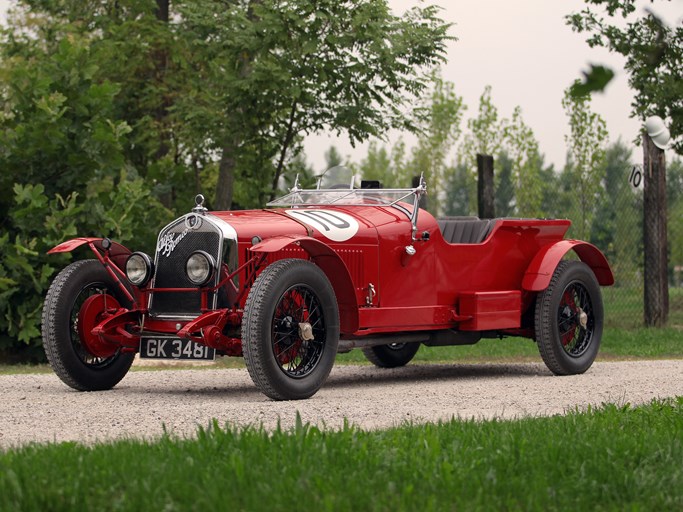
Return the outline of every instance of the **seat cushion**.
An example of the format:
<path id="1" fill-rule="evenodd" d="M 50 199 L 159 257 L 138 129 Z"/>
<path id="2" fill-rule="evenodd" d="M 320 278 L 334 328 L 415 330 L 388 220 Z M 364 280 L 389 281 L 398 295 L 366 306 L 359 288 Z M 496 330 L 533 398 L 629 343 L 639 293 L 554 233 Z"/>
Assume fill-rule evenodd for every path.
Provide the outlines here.
<path id="1" fill-rule="evenodd" d="M 474 244 L 481 243 L 489 233 L 493 225 L 492 219 L 479 219 L 475 217 L 474 218 L 456 219 L 438 219 L 437 221 L 443 237 L 448 243 L 455 244 Z"/>

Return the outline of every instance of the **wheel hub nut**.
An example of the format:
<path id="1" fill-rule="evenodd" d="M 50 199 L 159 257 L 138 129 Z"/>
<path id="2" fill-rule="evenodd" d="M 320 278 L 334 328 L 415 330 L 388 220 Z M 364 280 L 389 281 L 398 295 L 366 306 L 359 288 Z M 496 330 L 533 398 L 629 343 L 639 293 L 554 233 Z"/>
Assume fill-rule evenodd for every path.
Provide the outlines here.
<path id="1" fill-rule="evenodd" d="M 299 337 L 304 341 L 310 341 L 314 340 L 314 337 L 311 324 L 307 322 L 299 322 Z"/>
<path id="2" fill-rule="evenodd" d="M 582 328 L 586 330 L 588 319 L 588 315 L 581 309 L 579 309 L 580 313 L 579 314 L 579 322 Z"/>

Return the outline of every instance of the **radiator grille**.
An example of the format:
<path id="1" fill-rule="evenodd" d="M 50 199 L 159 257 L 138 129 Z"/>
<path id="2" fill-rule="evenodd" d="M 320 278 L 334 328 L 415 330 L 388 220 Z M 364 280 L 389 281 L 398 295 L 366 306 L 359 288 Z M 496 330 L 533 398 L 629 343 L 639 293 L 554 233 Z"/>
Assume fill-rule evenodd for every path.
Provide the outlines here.
<path id="1" fill-rule="evenodd" d="M 160 243 L 156 255 L 156 270 L 153 284 L 154 288 L 196 288 L 187 277 L 185 267 L 186 261 L 190 254 L 197 250 L 205 251 L 214 257 L 218 265 L 220 264 L 221 233 L 209 222 L 205 222 L 197 229 L 187 229 L 183 218 L 168 227 L 160 234 L 160 240 L 167 239 L 174 243 L 173 249 L 169 252 L 170 245 Z M 201 313 L 200 292 L 157 292 L 153 294 L 150 303 L 150 311 L 151 315 L 176 316 L 195 316 Z M 214 299 L 213 294 L 209 294 L 209 305 L 213 305 Z M 219 272 L 216 272 L 216 280 L 209 284 L 216 285 Z"/>

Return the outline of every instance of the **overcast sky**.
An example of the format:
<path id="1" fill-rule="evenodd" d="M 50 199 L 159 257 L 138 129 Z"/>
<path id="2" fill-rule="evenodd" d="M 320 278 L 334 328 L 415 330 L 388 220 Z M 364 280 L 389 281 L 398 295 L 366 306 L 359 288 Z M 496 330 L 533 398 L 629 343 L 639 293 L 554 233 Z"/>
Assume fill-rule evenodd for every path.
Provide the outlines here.
<path id="1" fill-rule="evenodd" d="M 620 137 L 630 143 L 638 134 L 640 123 L 629 116 L 632 97 L 623 68 L 623 60 L 600 49 L 591 49 L 584 41 L 584 35 L 574 33 L 565 25 L 564 16 L 584 8 L 583 0 L 427 0 L 427 4 L 434 4 L 443 6 L 442 18 L 454 24 L 450 33 L 459 39 L 450 43 L 448 49 L 448 62 L 443 69 L 444 78 L 455 83 L 457 94 L 463 97 L 468 109 L 465 118 L 476 115 L 479 98 L 486 85 L 492 85 L 492 99 L 502 116 L 510 117 L 515 106 L 521 106 L 524 120 L 534 131 L 546 160 L 561 169 L 565 162 L 566 146 L 564 138 L 569 129 L 561 104 L 563 92 L 591 62 L 609 64 L 616 72 L 616 77 L 604 93 L 595 95 L 592 108 L 605 118 L 612 142 Z M 307 138 L 306 151 L 309 162 L 319 171 L 324 167 L 324 153 L 332 143 L 345 155 L 357 162 L 365 156 L 365 147 L 352 148 L 346 139 L 321 135 Z M 683 0 L 659 1 L 652 5 L 646 0 L 641 0 L 641 10 L 648 5 L 670 24 L 683 23 Z M 400 13 L 413 6 L 421 4 L 419 0 L 387 0 L 395 12 Z M 0 0 L 0 12 L 4 13 L 11 2 Z M 634 162 L 642 160 L 640 152 L 634 150 Z"/>
<path id="2" fill-rule="evenodd" d="M 591 49 L 584 41 L 585 35 L 575 33 L 565 24 L 564 15 L 583 9 L 583 0 L 428 0 L 427 4 L 443 6 L 442 18 L 454 24 L 450 33 L 459 39 L 449 44 L 448 62 L 443 69 L 444 78 L 455 83 L 456 90 L 468 107 L 465 117 L 476 116 L 479 99 L 486 85 L 492 85 L 492 98 L 501 115 L 509 118 L 517 104 L 522 108 L 524 121 L 533 129 L 546 159 L 560 169 L 564 166 L 566 151 L 565 136 L 568 132 L 568 125 L 561 103 L 564 91 L 591 62 L 611 64 L 617 75 L 604 93 L 595 95 L 592 106 L 606 120 L 611 140 L 621 138 L 629 143 L 639 134 L 640 122 L 628 117 L 633 94 L 628 87 L 622 59 L 601 49 Z M 324 153 L 332 142 L 346 155 L 358 162 L 365 154 L 364 148 L 353 149 L 345 140 L 321 136 L 309 138 L 306 145 L 307 158 L 317 169 L 324 166 Z M 669 2 L 655 2 L 653 9 L 671 24 L 683 22 L 683 0 L 673 0 Z M 417 0 L 387 0 L 397 14 L 421 3 Z M 640 162 L 643 154 L 634 150 L 633 161 Z M 649 1 L 642 1 L 640 12 L 644 6 L 650 6 Z"/>

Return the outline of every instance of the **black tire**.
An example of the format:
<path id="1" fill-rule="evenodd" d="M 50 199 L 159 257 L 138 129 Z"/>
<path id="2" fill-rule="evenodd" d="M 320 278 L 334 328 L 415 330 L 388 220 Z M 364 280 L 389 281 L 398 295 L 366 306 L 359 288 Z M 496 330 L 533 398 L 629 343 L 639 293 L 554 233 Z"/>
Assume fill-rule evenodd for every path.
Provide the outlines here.
<path id="1" fill-rule="evenodd" d="M 409 343 L 395 343 L 387 345 L 369 347 L 362 349 L 363 353 L 368 360 L 376 366 L 384 368 L 393 368 L 403 366 L 410 362 L 420 348 L 420 342 L 413 342 Z"/>
<path id="2" fill-rule="evenodd" d="M 121 306 L 130 306 L 125 297 L 98 260 L 81 260 L 71 264 L 61 271 L 53 281 L 47 293 L 42 312 L 42 334 L 43 344 L 48 361 L 56 374 L 65 384 L 79 391 L 90 391 L 111 389 L 126 375 L 134 359 L 134 353 L 124 353 L 119 350 L 107 357 L 98 357 L 89 352 L 79 335 L 77 327 L 78 314 L 83 303 L 87 298 L 99 293 L 114 297 Z"/>
<path id="3" fill-rule="evenodd" d="M 599 350 L 603 327 L 603 305 L 599 285 L 592 270 L 585 263 L 577 261 L 562 261 L 555 270 L 549 285 L 537 298 L 535 313 L 535 336 L 543 361 L 552 372 L 558 375 L 568 375 L 584 373 L 593 363 Z M 585 316 L 582 321 L 583 312 Z"/>
<path id="4" fill-rule="evenodd" d="M 327 378 L 335 360 L 339 338 L 339 317 L 337 301 L 331 284 L 321 269 L 309 261 L 298 259 L 285 259 L 271 264 L 259 275 L 251 289 L 245 305 L 242 327 L 242 340 L 245 363 L 252 379 L 261 392 L 275 400 L 294 400 L 308 398 L 317 392 Z M 313 340 L 305 341 L 301 329 L 305 329 L 307 323 L 312 328 Z"/>

